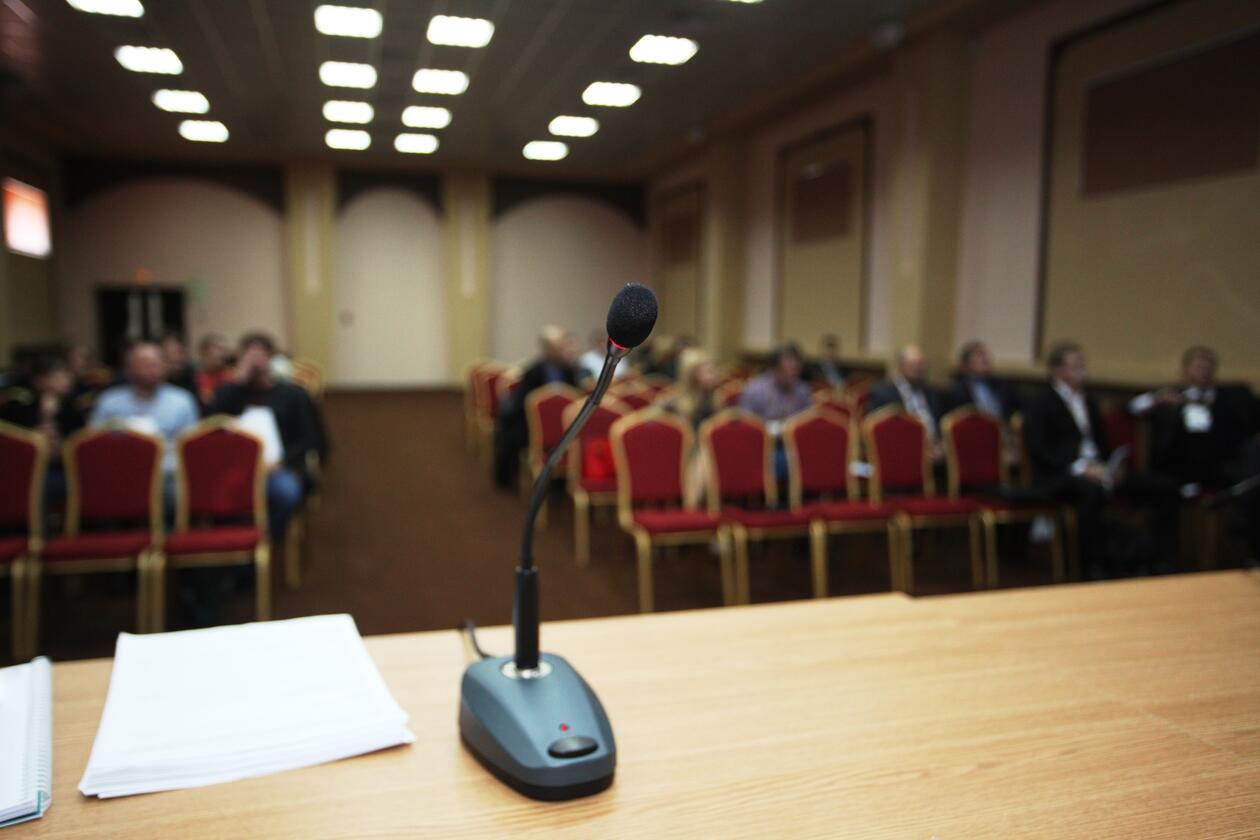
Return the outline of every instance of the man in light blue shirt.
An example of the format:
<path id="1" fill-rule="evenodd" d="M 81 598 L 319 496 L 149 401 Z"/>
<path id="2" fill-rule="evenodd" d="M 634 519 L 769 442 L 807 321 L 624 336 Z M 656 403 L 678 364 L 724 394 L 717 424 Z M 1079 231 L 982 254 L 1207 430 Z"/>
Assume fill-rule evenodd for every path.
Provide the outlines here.
<path id="1" fill-rule="evenodd" d="M 109 388 L 97 398 L 90 421 L 90 426 L 100 426 L 115 420 L 130 428 L 161 437 L 164 441 L 163 472 L 169 478 L 175 471 L 175 439 L 182 431 L 198 422 L 199 414 L 197 406 L 190 392 L 165 382 L 165 366 L 159 347 L 152 342 L 141 342 L 132 346 L 126 355 L 124 372 L 127 384 Z"/>

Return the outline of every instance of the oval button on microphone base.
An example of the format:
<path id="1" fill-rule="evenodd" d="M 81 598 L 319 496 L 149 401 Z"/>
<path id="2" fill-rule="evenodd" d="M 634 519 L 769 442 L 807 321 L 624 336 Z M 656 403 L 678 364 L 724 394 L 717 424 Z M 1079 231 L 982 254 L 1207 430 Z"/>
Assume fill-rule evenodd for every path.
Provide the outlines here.
<path id="1" fill-rule="evenodd" d="M 553 757 L 563 759 L 571 759 L 587 755 L 594 752 L 598 748 L 598 744 L 594 739 L 584 736 L 570 736 L 556 740 L 549 746 L 548 753 Z"/>

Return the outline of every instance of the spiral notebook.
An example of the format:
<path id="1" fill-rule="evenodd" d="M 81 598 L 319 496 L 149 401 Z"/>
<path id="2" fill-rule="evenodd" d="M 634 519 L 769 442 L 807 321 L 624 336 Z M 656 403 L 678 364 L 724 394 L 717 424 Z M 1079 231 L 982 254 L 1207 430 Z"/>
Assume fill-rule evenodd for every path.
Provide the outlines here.
<path id="1" fill-rule="evenodd" d="M 40 657 L 26 664 L 0 669 L 0 828 L 42 817 L 51 803 L 52 742 L 51 667 L 48 658 Z"/>

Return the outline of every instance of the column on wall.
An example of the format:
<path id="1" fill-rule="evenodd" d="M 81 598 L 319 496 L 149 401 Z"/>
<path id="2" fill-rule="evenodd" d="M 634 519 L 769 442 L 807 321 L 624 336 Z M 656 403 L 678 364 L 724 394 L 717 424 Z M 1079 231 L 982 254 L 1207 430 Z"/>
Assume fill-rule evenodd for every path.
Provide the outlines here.
<path id="1" fill-rule="evenodd" d="M 743 333 L 743 305 L 744 189 L 744 150 L 742 141 L 732 140 L 718 144 L 708 152 L 706 163 L 706 181 L 707 211 L 703 217 L 702 240 L 701 331 L 699 341 L 721 359 L 732 359 L 739 355 Z"/>
<path id="2" fill-rule="evenodd" d="M 287 167 L 285 174 L 285 190 L 286 278 L 288 287 L 290 352 L 295 356 L 313 361 L 330 370 L 332 365 L 334 292 L 333 285 L 334 245 L 335 173 L 331 167 L 319 164 Z"/>
<path id="3" fill-rule="evenodd" d="M 957 277 L 957 258 L 966 108 L 966 51 L 963 36 L 941 30 L 907 45 L 894 59 L 898 96 L 894 144 L 892 217 L 894 260 L 889 312 L 889 338 L 893 347 L 917 341 L 938 370 L 953 354 Z"/>
<path id="4" fill-rule="evenodd" d="M 491 189 L 489 177 L 483 175 L 459 173 L 443 176 L 443 270 L 445 275 L 449 377 L 453 383 L 462 381 L 464 371 L 473 361 L 485 357 L 489 351 L 489 300 L 487 291 L 489 270 Z"/>

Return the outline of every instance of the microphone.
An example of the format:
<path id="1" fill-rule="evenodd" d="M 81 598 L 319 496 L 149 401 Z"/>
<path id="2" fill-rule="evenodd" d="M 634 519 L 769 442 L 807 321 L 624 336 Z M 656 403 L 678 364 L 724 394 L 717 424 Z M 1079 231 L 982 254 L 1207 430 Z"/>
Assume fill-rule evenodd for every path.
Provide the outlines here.
<path id="1" fill-rule="evenodd" d="M 533 535 L 536 518 L 549 487 L 554 468 L 600 402 L 621 359 L 649 336 L 659 313 L 656 297 L 648 287 L 634 283 L 625 285 L 614 298 L 607 316 L 608 341 L 604 363 L 592 393 L 550 454 L 534 484 L 522 533 L 513 609 L 516 650 L 513 656 L 483 658 L 466 668 L 461 685 L 460 732 L 463 742 L 486 769 L 514 789 L 537 800 L 566 800 L 596 793 L 612 784 L 617 752 L 610 724 L 596 695 L 566 659 L 539 650 L 538 577 L 533 558 Z"/>

